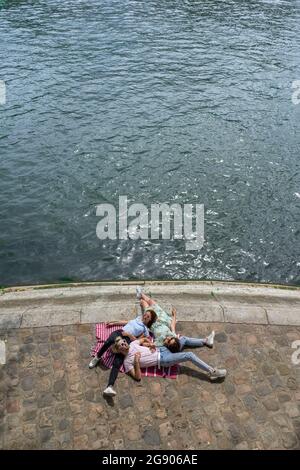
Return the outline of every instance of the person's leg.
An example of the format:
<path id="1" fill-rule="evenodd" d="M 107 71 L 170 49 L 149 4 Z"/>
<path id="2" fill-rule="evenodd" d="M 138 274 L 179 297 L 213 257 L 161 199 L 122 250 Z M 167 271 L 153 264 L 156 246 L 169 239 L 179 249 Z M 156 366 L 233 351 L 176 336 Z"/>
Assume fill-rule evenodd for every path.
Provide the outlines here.
<path id="1" fill-rule="evenodd" d="M 120 354 L 115 354 L 115 356 L 110 374 L 107 388 L 104 390 L 103 394 L 107 396 L 115 396 L 116 394 L 115 390 L 113 388 L 114 385 L 118 375 L 120 368 L 122 365 L 124 361 L 124 355 Z"/>
<path id="2" fill-rule="evenodd" d="M 166 351 L 162 354 L 161 352 L 161 358 L 160 362 L 161 366 L 167 367 L 180 363 L 190 361 L 200 369 L 210 373 L 214 371 L 214 368 L 210 366 L 203 361 L 194 354 L 195 353 L 189 352 L 172 353 L 167 351 Z"/>
<path id="3" fill-rule="evenodd" d="M 180 350 L 182 350 L 186 347 L 192 347 L 190 348 L 198 347 L 207 346 L 210 348 L 214 347 L 213 346 L 215 333 L 213 330 L 212 332 L 208 337 L 201 339 L 195 338 L 191 338 L 183 336 L 179 338 L 180 344 L 181 345 Z"/>
<path id="4" fill-rule="evenodd" d="M 141 299 L 140 301 L 140 305 L 143 313 L 149 306 L 149 305 L 145 300 Z"/>
<path id="5" fill-rule="evenodd" d="M 185 336 L 181 336 L 179 339 L 180 344 L 180 348 L 181 352 L 185 347 L 192 347 L 190 348 L 199 347 L 203 347 L 206 343 L 206 338 L 202 339 L 198 338 L 190 338 Z"/>
<path id="6" fill-rule="evenodd" d="M 124 355 L 122 354 L 115 354 L 115 356 L 112 367 L 109 377 L 108 386 L 112 386 L 114 385 L 118 375 L 120 369 L 124 361 Z"/>
<path id="7" fill-rule="evenodd" d="M 121 330 L 117 330 L 117 331 L 112 332 L 110 336 L 108 338 L 104 343 L 100 349 L 97 353 L 97 357 L 100 358 L 108 349 L 108 348 L 114 344 L 116 338 L 121 334 Z"/>
<path id="8" fill-rule="evenodd" d="M 140 301 L 140 305 L 143 313 L 147 308 L 148 308 L 156 304 L 156 302 L 149 297 L 142 293 L 141 296 Z"/>
<path id="9" fill-rule="evenodd" d="M 156 304 L 156 301 L 152 299 L 148 296 L 143 293 L 141 295 L 141 300 L 142 300 L 148 304 L 148 307 L 152 305 Z"/>
<path id="10" fill-rule="evenodd" d="M 118 336 L 123 332 L 120 330 L 118 330 L 111 333 L 111 334 L 94 357 L 92 359 L 89 364 L 89 368 L 91 369 L 97 366 L 99 362 L 102 355 L 107 351 L 109 347 L 113 345 L 115 340 L 117 336 Z"/>

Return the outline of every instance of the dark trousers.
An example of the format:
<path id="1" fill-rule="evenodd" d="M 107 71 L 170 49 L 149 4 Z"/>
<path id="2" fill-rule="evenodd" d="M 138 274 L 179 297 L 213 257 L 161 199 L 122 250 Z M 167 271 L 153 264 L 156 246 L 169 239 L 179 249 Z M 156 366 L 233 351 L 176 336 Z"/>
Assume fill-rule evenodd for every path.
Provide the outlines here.
<path id="1" fill-rule="evenodd" d="M 112 367 L 109 378 L 108 386 L 113 386 L 117 378 L 120 368 L 122 365 L 124 361 L 125 357 L 123 354 L 115 354 L 115 355 Z M 122 334 L 122 330 L 119 330 L 112 332 L 99 351 L 98 350 L 97 357 L 100 358 L 114 343 L 116 338 L 119 336 L 123 337 Z M 126 341 L 128 341 L 128 337 L 125 337 Z"/>

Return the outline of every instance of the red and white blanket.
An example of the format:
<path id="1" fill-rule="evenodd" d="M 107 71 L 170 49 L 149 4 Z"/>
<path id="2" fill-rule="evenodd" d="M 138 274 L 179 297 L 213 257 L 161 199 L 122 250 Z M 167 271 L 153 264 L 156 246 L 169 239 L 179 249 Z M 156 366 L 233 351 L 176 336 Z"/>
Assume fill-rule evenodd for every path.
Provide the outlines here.
<path id="1" fill-rule="evenodd" d="M 96 326 L 96 338 L 97 342 L 91 351 L 91 355 L 95 356 L 112 332 L 120 329 L 120 325 L 106 326 L 106 323 L 97 323 Z M 141 370 L 143 376 L 158 377 L 164 377 L 173 379 L 177 378 L 179 365 L 174 365 L 170 367 L 164 367 L 160 368 L 154 367 L 149 367 Z M 113 358 L 114 360 L 114 355 L 110 347 L 104 354 L 101 359 L 104 366 L 108 368 L 112 368 Z M 122 372 L 124 372 L 124 367 L 122 366 L 120 370 Z"/>

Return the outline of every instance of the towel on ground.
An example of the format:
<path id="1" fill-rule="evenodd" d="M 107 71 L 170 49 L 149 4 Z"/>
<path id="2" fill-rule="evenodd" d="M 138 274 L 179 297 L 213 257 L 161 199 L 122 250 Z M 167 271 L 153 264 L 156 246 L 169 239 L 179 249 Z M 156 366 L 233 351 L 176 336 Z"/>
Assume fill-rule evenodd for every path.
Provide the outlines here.
<path id="1" fill-rule="evenodd" d="M 114 331 L 121 329 L 120 325 L 106 326 L 106 323 L 97 323 L 95 329 L 96 327 L 96 338 L 97 342 L 91 351 L 91 355 L 95 356 L 111 333 Z M 149 367 L 141 370 L 143 376 L 158 377 L 163 377 L 175 379 L 177 378 L 179 365 L 174 365 L 170 367 L 164 367 L 160 368 L 154 367 Z M 103 365 L 108 368 L 112 368 L 112 364 L 114 359 L 114 355 L 110 347 L 104 354 L 101 359 Z M 124 368 L 123 365 L 120 369 L 121 372 L 124 372 Z"/>

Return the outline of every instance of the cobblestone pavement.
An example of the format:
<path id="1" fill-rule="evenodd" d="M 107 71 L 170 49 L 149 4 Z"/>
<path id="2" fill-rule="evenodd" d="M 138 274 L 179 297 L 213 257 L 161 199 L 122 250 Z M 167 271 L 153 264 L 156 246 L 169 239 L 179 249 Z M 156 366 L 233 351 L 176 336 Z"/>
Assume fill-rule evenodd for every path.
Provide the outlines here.
<path id="1" fill-rule="evenodd" d="M 138 384 L 122 374 L 117 383 L 117 397 L 110 402 L 103 399 L 102 392 L 107 383 L 108 373 L 100 368 L 91 371 L 87 368 L 90 348 L 94 338 L 94 327 L 90 325 L 74 325 L 70 326 L 0 331 L 0 339 L 7 341 L 7 364 L 0 366 L 0 447 L 6 449 L 87 449 L 257 449 L 300 448 L 300 366 L 292 365 L 292 342 L 300 339 L 300 327 L 258 326 L 254 325 L 178 323 L 178 331 L 191 336 L 205 336 L 213 328 L 217 331 L 215 347 L 212 351 L 204 348 L 195 352 L 203 359 L 213 365 L 228 367 L 228 376 L 223 383 L 210 383 L 191 365 L 182 366 L 178 380 L 151 378 L 145 378 Z"/>

